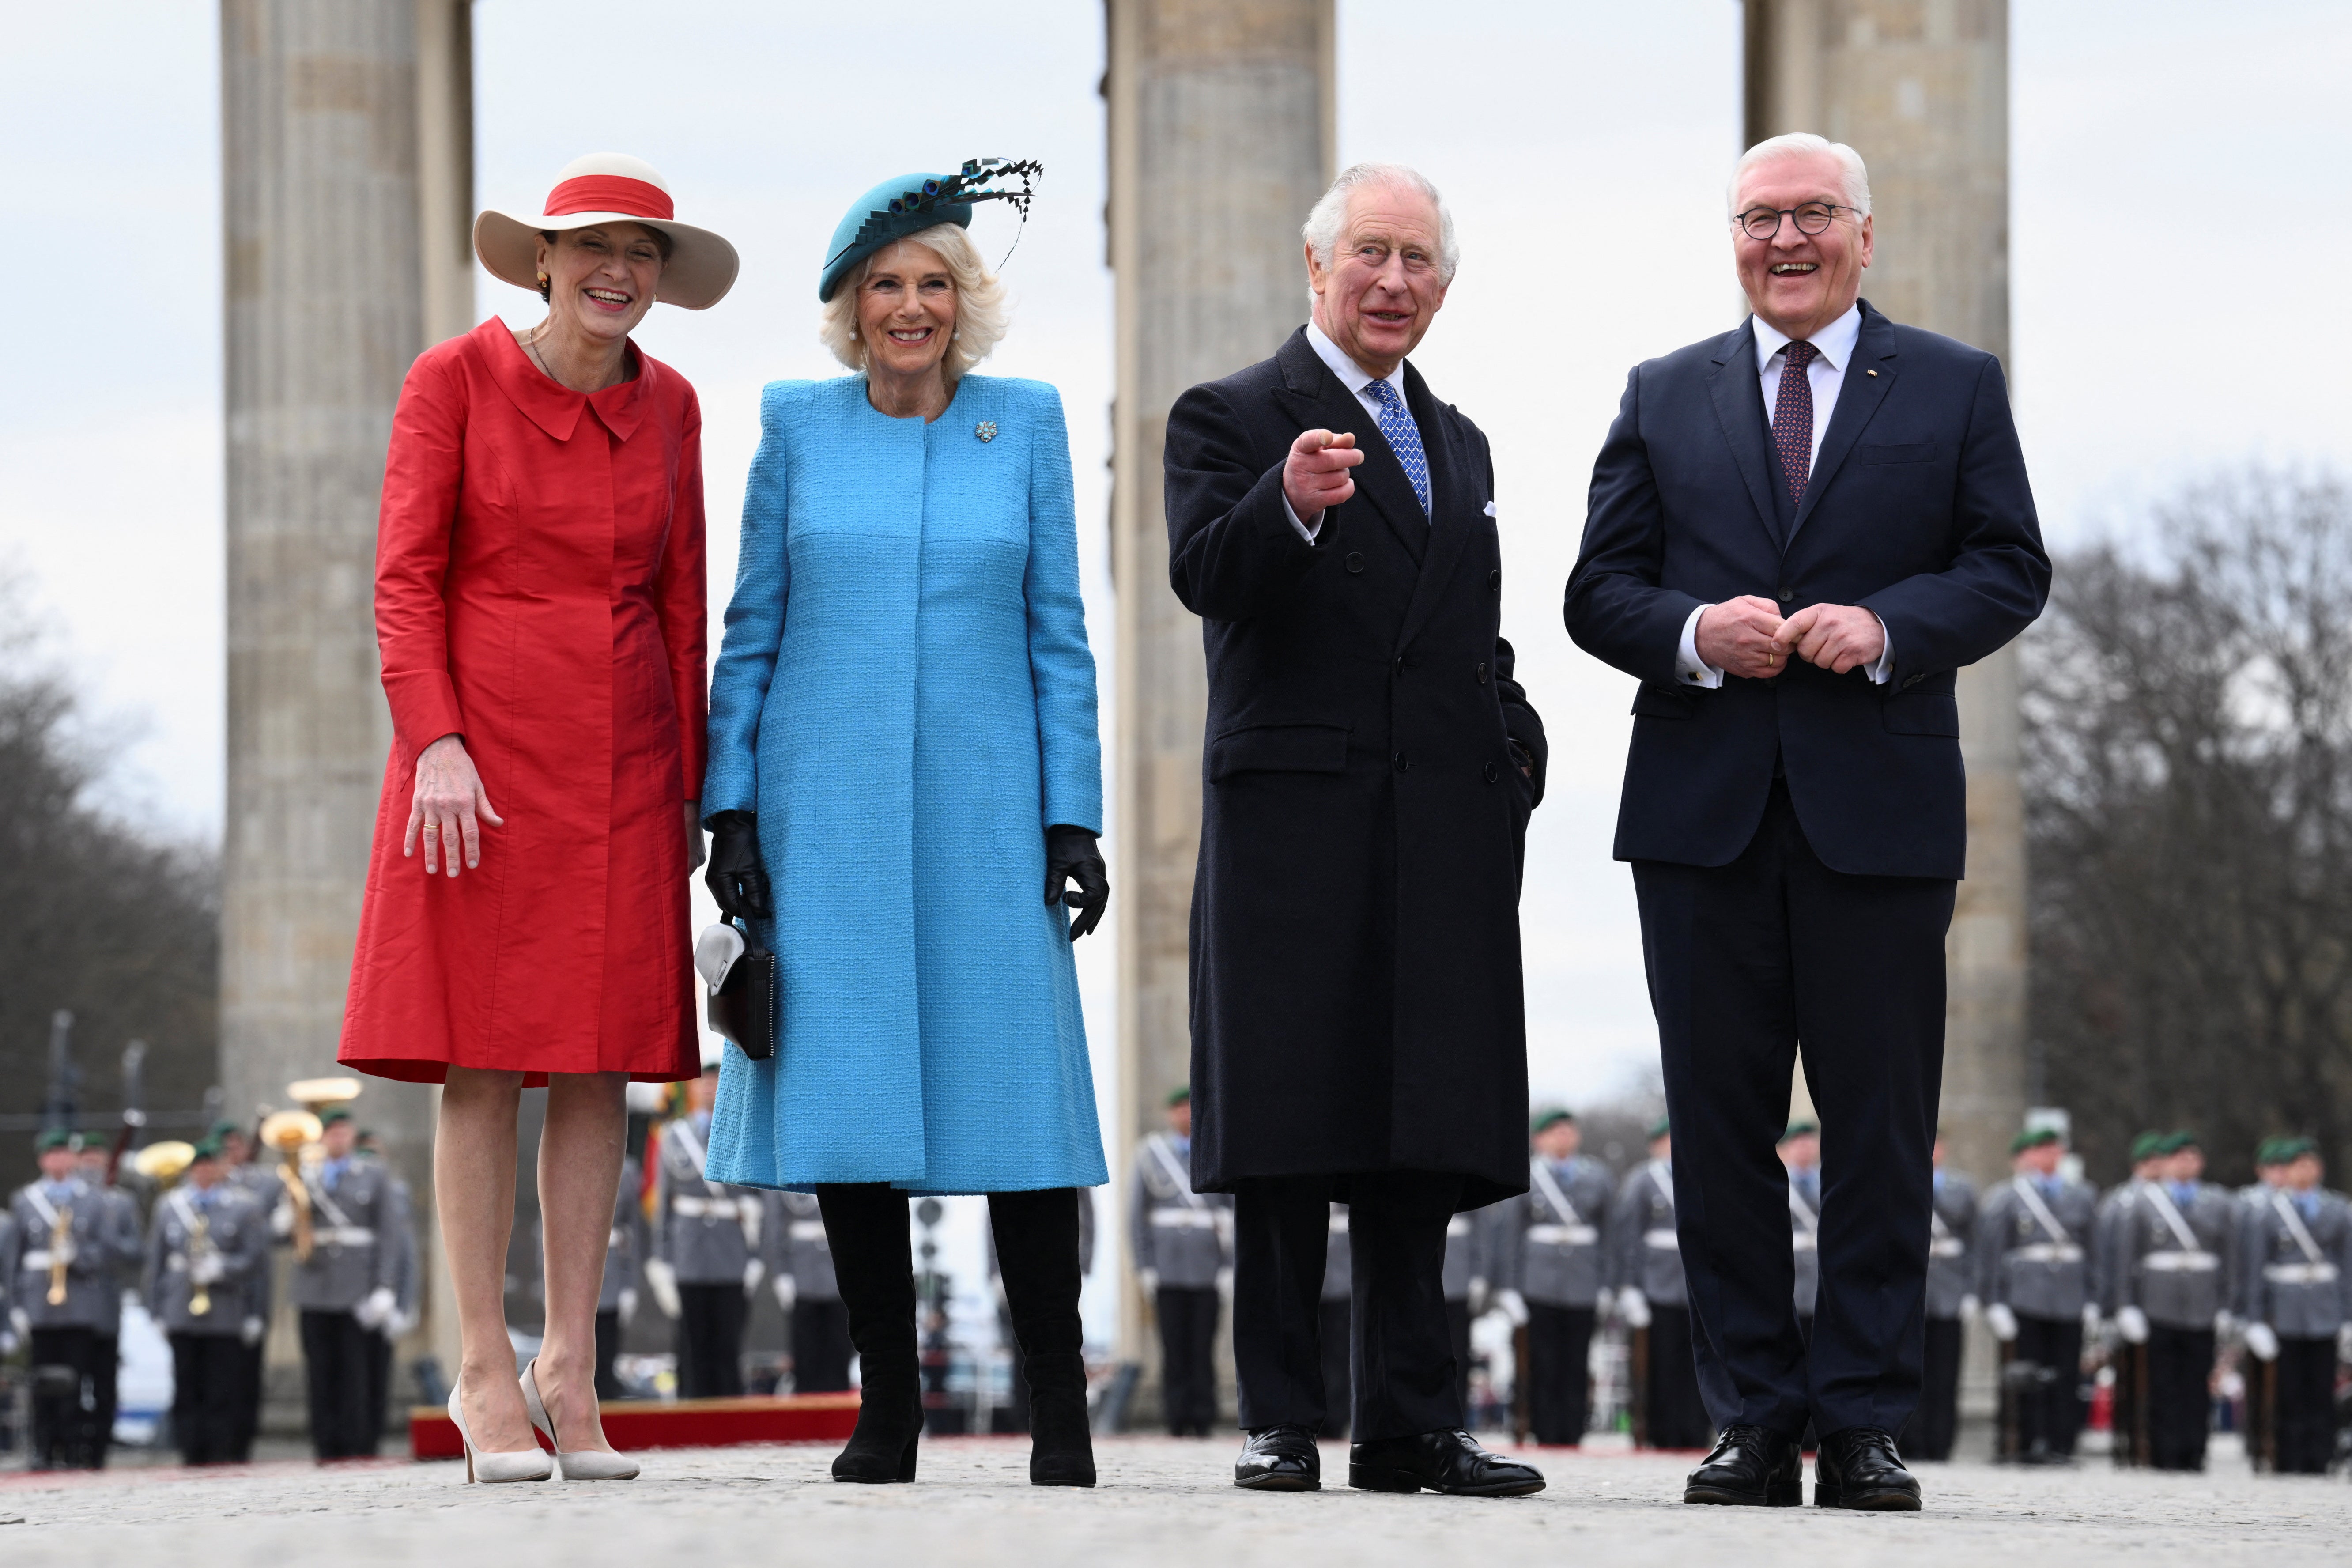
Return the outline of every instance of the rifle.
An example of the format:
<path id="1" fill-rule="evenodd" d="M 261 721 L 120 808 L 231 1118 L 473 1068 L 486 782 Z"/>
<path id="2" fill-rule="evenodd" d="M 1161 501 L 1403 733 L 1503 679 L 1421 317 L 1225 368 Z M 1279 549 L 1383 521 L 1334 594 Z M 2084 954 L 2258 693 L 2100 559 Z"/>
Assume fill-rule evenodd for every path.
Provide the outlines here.
<path id="1" fill-rule="evenodd" d="M 135 1039 L 127 1043 L 121 1059 L 123 1105 L 119 1126 L 110 1152 L 107 1171 L 107 1186 L 116 1186 L 122 1159 L 132 1150 L 147 1120 L 143 1108 L 143 1061 L 149 1048 L 144 1041 Z"/>

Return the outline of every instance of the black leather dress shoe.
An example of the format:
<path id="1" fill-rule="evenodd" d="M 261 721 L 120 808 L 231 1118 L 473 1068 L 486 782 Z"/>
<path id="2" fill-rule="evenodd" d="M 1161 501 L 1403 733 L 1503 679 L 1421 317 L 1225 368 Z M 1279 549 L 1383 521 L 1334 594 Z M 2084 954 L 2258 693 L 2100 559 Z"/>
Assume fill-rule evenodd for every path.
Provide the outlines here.
<path id="1" fill-rule="evenodd" d="M 1424 1489 L 1453 1496 L 1510 1497 L 1543 1490 L 1545 1479 L 1535 1468 L 1486 1452 L 1465 1430 L 1448 1429 L 1351 1445 L 1349 1484 L 1359 1489 L 1411 1493 Z"/>
<path id="2" fill-rule="evenodd" d="M 1917 1480 L 1903 1467 L 1892 1437 L 1880 1428 L 1851 1427 L 1824 1437 L 1815 1458 L 1815 1506 L 1878 1510 L 1918 1510 L 1922 1506 Z"/>
<path id="3" fill-rule="evenodd" d="M 1319 1454 L 1313 1434 L 1302 1426 L 1279 1426 L 1246 1432 L 1244 1449 L 1234 1467 L 1234 1485 L 1246 1489 L 1282 1491 L 1309 1491 L 1320 1489 Z"/>
<path id="4" fill-rule="evenodd" d="M 1790 1507 L 1801 1503 L 1801 1462 L 1796 1439 L 1757 1425 L 1736 1425 L 1727 1429 L 1705 1461 L 1688 1477 L 1684 1501 L 1687 1504 Z"/>

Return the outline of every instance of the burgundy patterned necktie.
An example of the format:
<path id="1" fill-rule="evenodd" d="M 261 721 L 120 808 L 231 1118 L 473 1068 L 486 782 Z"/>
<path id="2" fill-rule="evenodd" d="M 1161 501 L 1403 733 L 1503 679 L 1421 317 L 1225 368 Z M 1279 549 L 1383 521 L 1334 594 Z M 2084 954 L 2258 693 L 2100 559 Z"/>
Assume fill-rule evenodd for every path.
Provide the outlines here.
<path id="1" fill-rule="evenodd" d="M 1772 433 L 1792 505 L 1801 502 L 1808 481 L 1811 458 L 1814 412 L 1808 367 L 1820 352 L 1808 342 L 1798 340 L 1786 344 L 1784 367 L 1779 384 Z"/>

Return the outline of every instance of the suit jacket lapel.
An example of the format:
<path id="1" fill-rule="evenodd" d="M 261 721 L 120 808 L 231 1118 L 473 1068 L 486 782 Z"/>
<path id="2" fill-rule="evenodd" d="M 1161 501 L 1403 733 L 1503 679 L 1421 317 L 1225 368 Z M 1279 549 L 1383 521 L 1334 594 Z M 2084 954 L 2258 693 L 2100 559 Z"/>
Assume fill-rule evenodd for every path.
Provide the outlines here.
<path id="1" fill-rule="evenodd" d="M 1766 423 L 1756 362 L 1752 322 L 1747 322 L 1722 340 L 1714 357 L 1717 367 L 1711 379 L 1712 401 L 1736 466 L 1756 508 L 1759 523 L 1777 552 L 1781 548 L 1771 490 L 1771 468 L 1765 444 Z"/>
<path id="2" fill-rule="evenodd" d="M 1408 407 L 1419 429 L 1429 466 L 1433 506 L 1423 530 L 1429 544 L 1398 641 L 1401 647 L 1409 643 L 1441 598 L 1465 550 L 1475 514 L 1466 454 L 1447 408 L 1438 405 L 1417 371 L 1407 362 L 1404 372 Z M 1391 464 L 1416 514 L 1420 505 L 1399 465 Z"/>
<path id="3" fill-rule="evenodd" d="M 1302 327 L 1283 346 L 1276 357 L 1285 374 L 1284 398 L 1306 428 L 1322 428 L 1355 434 L 1358 448 L 1367 453 L 1366 460 L 1355 468 L 1356 500 L 1365 501 L 1381 517 L 1418 567 L 1427 546 L 1430 531 L 1425 517 L 1398 460 L 1363 405 L 1333 376 L 1307 342 Z"/>
<path id="4" fill-rule="evenodd" d="M 1790 542 L 1801 531 L 1895 382 L 1896 352 L 1891 323 L 1863 300 L 1863 320 L 1852 358 L 1844 374 L 1830 423 L 1790 528 Z"/>

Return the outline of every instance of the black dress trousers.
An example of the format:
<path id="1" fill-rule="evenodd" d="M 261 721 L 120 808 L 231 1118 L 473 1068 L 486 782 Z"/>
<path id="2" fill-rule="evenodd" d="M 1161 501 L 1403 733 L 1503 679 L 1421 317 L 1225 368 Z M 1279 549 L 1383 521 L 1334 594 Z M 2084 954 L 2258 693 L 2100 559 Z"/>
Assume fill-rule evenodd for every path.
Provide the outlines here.
<path id="1" fill-rule="evenodd" d="M 1943 1057 L 1946 937 L 1957 885 L 1948 879 L 1851 876 L 1825 867 L 1807 842 L 1784 780 L 1774 779 L 1758 830 L 1738 858 L 1719 868 L 1638 860 L 1633 866 L 1675 1144 L 1677 1231 L 1686 1274 L 1699 1388 L 1715 1425 L 1755 1424 L 1796 1438 L 1811 1420 L 1822 1438 L 1855 1426 L 1898 1431 L 1916 1403 L 1920 1385 L 1934 1137 Z M 1786 1173 L 1775 1151 L 1789 1114 L 1791 1071 L 1800 1052 L 1823 1130 L 1819 1289 L 1810 1345 L 1796 1321 Z"/>
<path id="2" fill-rule="evenodd" d="M 1529 1384 L 1528 1407 L 1534 1440 L 1547 1446 L 1580 1445 L 1589 1424 L 1590 1400 L 1589 1352 L 1595 1315 L 1593 1308 L 1572 1308 L 1529 1301 L 1527 1305 Z"/>
<path id="3" fill-rule="evenodd" d="M 1162 1397 L 1164 1422 L 1172 1436 L 1207 1437 L 1216 1417 L 1213 1347 L 1222 1300 L 1214 1288 L 1191 1288 L 1162 1285 L 1156 1293 L 1155 1305 L 1162 1352 Z"/>
<path id="4" fill-rule="evenodd" d="M 1443 1282 L 1446 1229 L 1463 1193 L 1462 1176 L 1414 1172 L 1384 1172 L 1347 1177 L 1351 1246 L 1350 1436 L 1359 1443 L 1459 1427 L 1465 1424 L 1461 1382 Z M 1330 1410 L 1322 1372 L 1321 1300 L 1334 1179 L 1301 1176 L 1251 1179 L 1234 1189 L 1234 1345 L 1242 1426 L 1248 1431 L 1284 1424 L 1322 1430 Z"/>
<path id="5" fill-rule="evenodd" d="M 1660 1449 L 1705 1450 L 1713 1445 L 1717 1432 L 1701 1397 L 1695 1360 L 1693 1318 L 1688 1307 L 1653 1305 L 1653 1322 L 1646 1331 L 1646 1419 L 1648 1446 Z"/>
<path id="6" fill-rule="evenodd" d="M 168 1336 L 173 1356 L 174 1381 L 171 1418 L 174 1442 L 185 1465 L 201 1466 L 241 1461 L 247 1457 L 239 1440 L 244 1375 L 242 1342 L 233 1335 L 173 1332 Z"/>
<path id="7" fill-rule="evenodd" d="M 599 1401 L 624 1398 L 625 1392 L 617 1378 L 615 1365 L 622 1340 L 623 1326 L 618 1310 L 600 1310 L 596 1315 L 594 1328 L 595 1357 L 594 1388 Z"/>
<path id="8" fill-rule="evenodd" d="M 2020 1314 L 2011 1363 L 2029 1363 L 2033 1370 L 2015 1392 L 2020 1451 L 2038 1458 L 2072 1456 L 2087 1411 L 2083 1398 L 2080 1368 L 2083 1332 L 2080 1319 L 2048 1320 Z"/>
<path id="9" fill-rule="evenodd" d="M 2325 1474 L 2333 1455 L 2336 1438 L 2335 1380 L 2337 1367 L 2334 1338 L 2281 1338 L 2275 1370 L 2273 1469 L 2282 1474 Z"/>
<path id="10" fill-rule="evenodd" d="M 37 1469 L 102 1468 L 111 1430 L 100 1426 L 98 1394 L 101 1348 L 115 1344 L 87 1327 L 33 1328 L 28 1344 L 31 1389 L 30 1437 L 32 1467 Z"/>
<path id="11" fill-rule="evenodd" d="M 1898 1436 L 1898 1450 L 1905 1458 L 1940 1462 L 1949 1459 L 1958 1427 L 1958 1394 L 1963 1340 L 1962 1323 L 1958 1318 L 1929 1318 L 1926 1323 L 1923 1389 L 1919 1405 Z"/>
<path id="12" fill-rule="evenodd" d="M 1345 1297 L 1319 1302 L 1319 1338 L 1326 1413 L 1321 1435 L 1336 1437 L 1348 1436 L 1350 1406 L 1351 1301 Z"/>
<path id="13" fill-rule="evenodd" d="M 677 1375 L 680 1398 L 733 1397 L 743 1394 L 740 1352 L 748 1306 L 740 1283 L 724 1282 L 713 1284 L 678 1284 L 680 1310 L 677 1340 Z"/>
<path id="14" fill-rule="evenodd" d="M 310 1435 L 316 1457 L 322 1460 L 376 1457 L 379 1433 L 371 1425 L 371 1384 L 373 1359 L 369 1342 L 381 1339 L 360 1325 L 351 1312 L 305 1309 L 299 1312 L 300 1341 L 304 1355 Z"/>
<path id="15" fill-rule="evenodd" d="M 2147 1360 L 2149 1465 L 2156 1469 L 2202 1470 L 2212 1414 L 2210 1381 L 2215 1356 L 2215 1335 L 2211 1330 L 2186 1330 L 2153 1324 L 2145 1349 Z"/>

